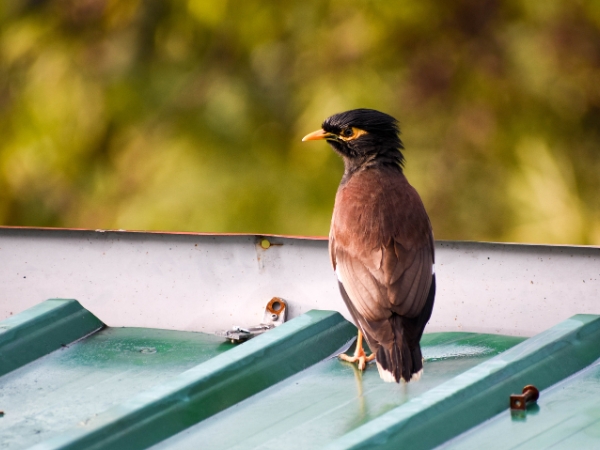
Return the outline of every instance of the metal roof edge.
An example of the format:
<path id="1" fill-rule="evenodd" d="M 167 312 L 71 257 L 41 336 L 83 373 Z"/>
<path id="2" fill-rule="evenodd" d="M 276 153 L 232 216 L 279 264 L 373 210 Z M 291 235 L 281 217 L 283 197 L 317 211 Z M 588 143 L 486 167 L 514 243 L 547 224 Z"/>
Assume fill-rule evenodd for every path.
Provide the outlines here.
<path id="1" fill-rule="evenodd" d="M 98 229 L 76 228 L 46 227 L 7 226 L 0 225 L 0 231 L 4 230 L 27 231 L 58 231 L 108 233 L 142 234 L 157 235 L 173 235 L 196 236 L 221 237 L 247 237 L 251 236 L 309 240 L 324 241 L 328 241 L 329 237 L 325 236 L 284 235 L 282 234 L 246 233 L 229 233 L 207 232 L 174 231 L 154 230 L 136 230 L 114 229 Z"/>
<path id="2" fill-rule="evenodd" d="M 121 449 L 141 449 L 161 441 L 193 425 L 330 356 L 356 334 L 356 328 L 336 312 L 312 310 L 282 325 L 183 373 L 164 384 L 155 387 L 82 423 L 77 427 L 34 446 L 32 450 L 100 448 Z"/>
<path id="3" fill-rule="evenodd" d="M 510 394 L 519 393 L 525 385 L 532 384 L 542 390 L 564 379 L 595 361 L 600 355 L 600 315 L 576 315 L 541 333 L 439 386 L 348 433 L 326 447 L 329 450 L 351 449 L 394 448 L 429 449 L 437 446 L 508 408 Z"/>
<path id="4" fill-rule="evenodd" d="M 244 232 L 236 233 L 203 232 L 183 231 L 151 230 L 100 229 L 49 227 L 9 226 L 0 225 L 0 231 L 6 230 L 25 231 L 39 231 L 60 232 L 60 231 L 105 233 L 162 235 L 187 236 L 226 237 L 266 237 L 315 241 L 328 241 L 328 236 L 316 236 L 294 235 Z M 459 240 L 441 240 L 435 239 L 437 244 L 444 246 L 471 244 L 479 244 L 497 246 L 505 245 L 509 247 L 554 247 L 577 248 L 595 248 L 600 249 L 600 245 L 584 245 L 562 244 L 533 243 L 491 241 Z"/>
<path id="5" fill-rule="evenodd" d="M 104 327 L 104 323 L 81 305 L 77 300 L 69 299 L 49 299 L 22 312 L 0 322 L 0 376 L 10 372 L 34 360 L 84 337 Z"/>
<path id="6" fill-rule="evenodd" d="M 512 242 L 490 241 L 453 240 L 435 240 L 435 242 L 438 246 L 443 247 L 461 246 L 462 247 L 470 245 L 495 247 L 520 248 L 525 248 L 529 249 L 536 248 L 566 248 L 589 249 L 587 248 L 596 249 L 600 249 L 600 246 L 594 245 L 555 244 L 543 243 L 530 243 Z"/>

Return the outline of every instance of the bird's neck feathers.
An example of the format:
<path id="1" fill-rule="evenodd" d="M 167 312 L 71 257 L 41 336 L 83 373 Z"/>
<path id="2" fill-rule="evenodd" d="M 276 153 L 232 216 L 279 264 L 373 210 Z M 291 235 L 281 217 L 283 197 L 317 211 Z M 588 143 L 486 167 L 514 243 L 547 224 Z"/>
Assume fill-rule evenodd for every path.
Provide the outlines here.
<path id="1" fill-rule="evenodd" d="M 400 143 L 400 148 L 390 147 L 383 151 L 372 152 L 368 152 L 364 154 L 353 156 L 352 157 L 342 154 L 345 168 L 342 184 L 354 174 L 363 170 L 374 169 L 391 169 L 399 173 L 403 173 L 404 157 L 401 151 L 402 147 Z"/>

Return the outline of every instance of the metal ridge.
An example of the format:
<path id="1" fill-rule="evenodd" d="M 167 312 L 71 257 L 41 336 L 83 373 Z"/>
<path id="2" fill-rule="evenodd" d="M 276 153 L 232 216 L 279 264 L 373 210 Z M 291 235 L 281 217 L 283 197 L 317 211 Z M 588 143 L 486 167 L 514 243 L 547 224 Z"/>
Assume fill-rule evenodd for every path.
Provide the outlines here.
<path id="1" fill-rule="evenodd" d="M 50 299 L 0 322 L 0 376 L 10 372 L 34 360 L 103 328 L 105 324 L 83 307 L 77 300 L 67 299 Z"/>
<path id="2" fill-rule="evenodd" d="M 42 227 L 20 226 L 12 226 L 0 225 L 0 231 L 4 230 L 29 231 L 65 231 L 82 232 L 115 233 L 145 234 L 156 235 L 172 235 L 195 236 L 220 237 L 267 237 L 302 240 L 317 241 L 329 241 L 328 236 L 293 235 L 260 233 L 250 232 L 205 232 L 183 231 L 153 230 L 100 229 L 61 227 Z M 445 240 L 436 239 L 435 242 L 441 245 L 449 246 L 455 244 L 469 244 L 504 245 L 511 247 L 553 247 L 576 248 L 591 248 L 600 249 L 600 245 L 549 244 L 545 243 L 534 243 L 491 241 L 461 240 Z"/>
<path id="3" fill-rule="evenodd" d="M 600 357 L 600 315 L 576 315 L 541 333 L 439 386 L 348 433 L 326 447 L 329 450 L 351 449 L 394 448 L 431 449 L 507 409 L 509 395 L 522 389 L 524 385 L 535 384 L 541 391 L 587 366 Z"/>
<path id="4" fill-rule="evenodd" d="M 187 371 L 165 383 L 138 395 L 129 400 L 83 422 L 76 428 L 31 447 L 32 450 L 101 448 L 120 449 L 141 449 L 161 441 L 200 421 L 205 419 L 318 362 L 329 356 L 355 335 L 356 328 L 336 312 L 313 310 Z"/>
<path id="5" fill-rule="evenodd" d="M 50 231 L 94 232 L 103 233 L 107 232 L 114 233 L 149 234 L 158 235 L 175 235 L 221 237 L 233 236 L 234 237 L 246 237 L 250 236 L 283 238 L 290 239 L 315 240 L 318 241 L 328 241 L 328 236 L 314 236 L 292 235 L 253 233 L 229 233 L 207 232 L 171 231 L 155 230 L 136 230 L 114 229 L 98 229 L 76 228 L 48 227 L 7 226 L 0 225 L 0 231 L 5 230 L 28 231 Z"/>

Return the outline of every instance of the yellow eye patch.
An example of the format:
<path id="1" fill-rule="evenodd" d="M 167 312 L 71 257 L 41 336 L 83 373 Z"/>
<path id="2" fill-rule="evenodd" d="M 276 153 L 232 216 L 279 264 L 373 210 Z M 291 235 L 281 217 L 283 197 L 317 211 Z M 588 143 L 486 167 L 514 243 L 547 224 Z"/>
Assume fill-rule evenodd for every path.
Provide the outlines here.
<path id="1" fill-rule="evenodd" d="M 361 129 L 353 127 L 349 128 L 347 128 L 341 131 L 339 135 L 339 138 L 345 141 L 351 141 L 356 139 L 363 135 L 367 134 L 367 132 Z"/>

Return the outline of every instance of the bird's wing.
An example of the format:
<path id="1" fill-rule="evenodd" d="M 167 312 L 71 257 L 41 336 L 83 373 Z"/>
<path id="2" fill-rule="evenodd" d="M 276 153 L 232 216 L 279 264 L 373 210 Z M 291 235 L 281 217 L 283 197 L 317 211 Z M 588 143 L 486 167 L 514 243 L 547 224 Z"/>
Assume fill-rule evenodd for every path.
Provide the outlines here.
<path id="1" fill-rule="evenodd" d="M 374 181 L 367 179 L 355 184 L 359 187 L 348 185 L 338 193 L 330 238 L 330 251 L 333 264 L 339 279 L 347 293 L 351 304 L 350 310 L 364 320 L 374 323 L 388 318 L 394 313 L 406 317 L 416 317 L 424 307 L 432 280 L 432 269 L 434 260 L 432 232 L 428 217 L 417 193 L 402 176 L 382 183 L 380 178 Z M 368 198 L 364 198 L 365 192 L 370 193 Z M 378 187 L 381 195 L 377 195 Z"/>
<path id="2" fill-rule="evenodd" d="M 402 249 L 398 252 L 400 256 L 396 253 L 397 245 L 393 244 L 382 249 L 382 266 L 378 269 L 374 268 L 369 260 L 365 260 L 358 255 L 354 255 L 339 247 L 334 247 L 336 266 L 336 275 L 346 290 L 354 308 L 359 315 L 370 321 L 376 321 L 389 318 L 392 313 L 407 317 L 416 317 L 424 307 L 432 278 L 433 256 L 428 246 L 408 250 Z"/>

